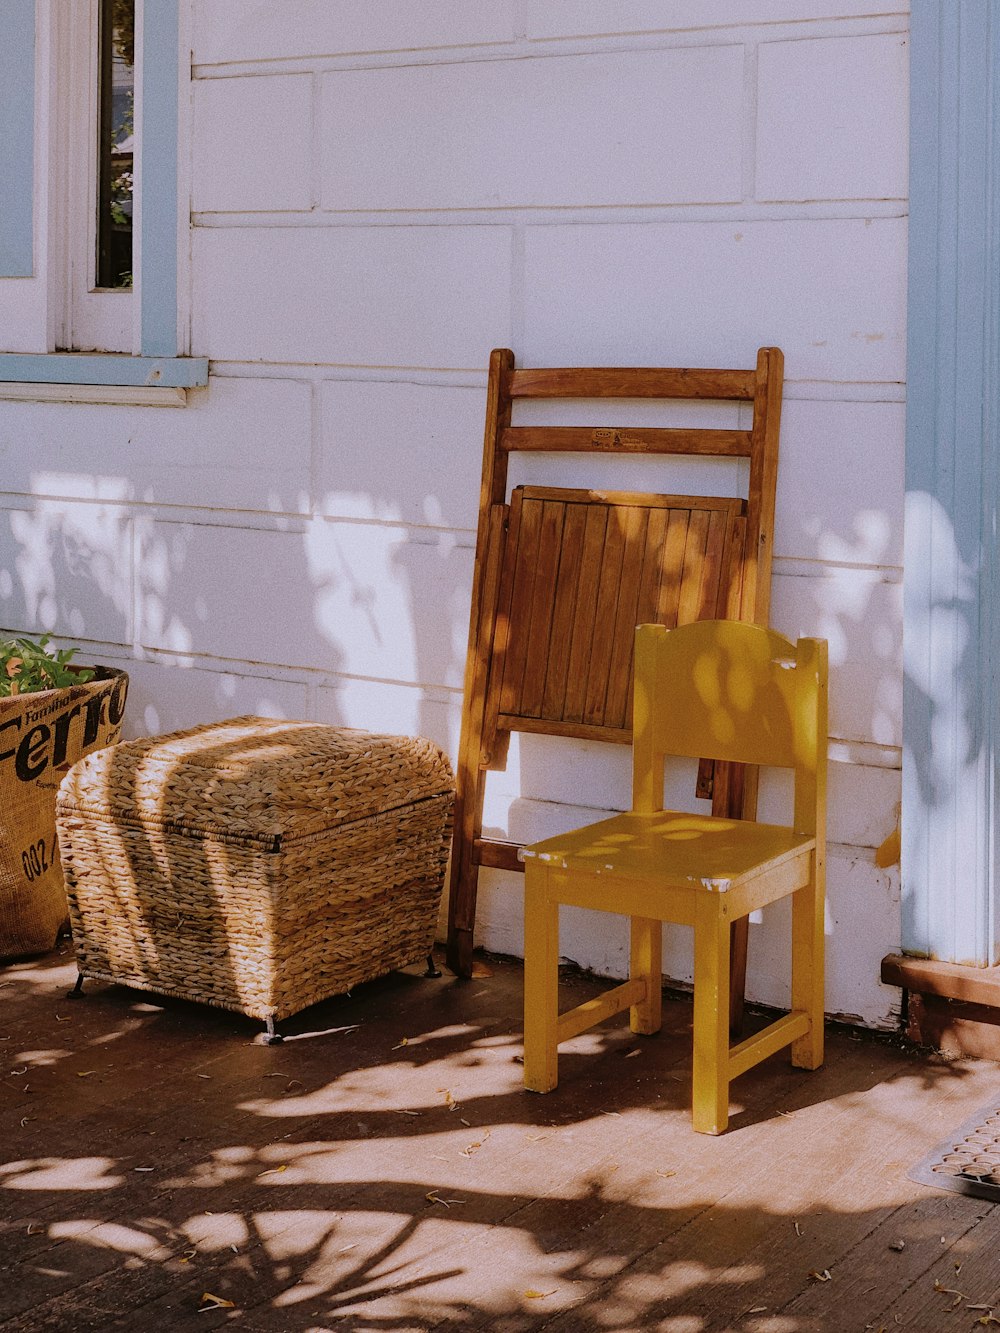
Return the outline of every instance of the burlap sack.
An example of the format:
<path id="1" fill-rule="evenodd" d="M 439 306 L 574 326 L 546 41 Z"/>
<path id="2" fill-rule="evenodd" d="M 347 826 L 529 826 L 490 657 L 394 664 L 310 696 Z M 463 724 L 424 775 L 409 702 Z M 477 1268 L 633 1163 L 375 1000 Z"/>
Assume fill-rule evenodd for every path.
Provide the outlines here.
<path id="1" fill-rule="evenodd" d="M 0 959 L 51 950 L 68 913 L 56 836 L 55 805 L 60 779 L 80 757 L 119 740 L 128 682 L 125 672 L 99 667 L 94 681 L 69 687 L 0 698 Z"/>

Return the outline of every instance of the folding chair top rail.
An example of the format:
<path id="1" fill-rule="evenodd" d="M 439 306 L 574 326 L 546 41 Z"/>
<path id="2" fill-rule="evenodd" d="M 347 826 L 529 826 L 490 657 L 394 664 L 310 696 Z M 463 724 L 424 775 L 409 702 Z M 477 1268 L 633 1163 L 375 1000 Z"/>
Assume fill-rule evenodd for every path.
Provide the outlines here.
<path id="1" fill-rule="evenodd" d="M 671 398 L 753 400 L 758 382 L 757 372 L 750 370 L 667 368 L 603 368 L 554 368 L 513 370 L 508 377 L 507 393 L 510 398 Z"/>
<path id="2" fill-rule="evenodd" d="M 731 457 L 752 457 L 753 435 L 750 430 L 694 428 L 603 428 L 552 426 L 508 427 L 500 433 L 499 446 L 503 452 L 609 452 L 627 454 L 662 454 Z"/>

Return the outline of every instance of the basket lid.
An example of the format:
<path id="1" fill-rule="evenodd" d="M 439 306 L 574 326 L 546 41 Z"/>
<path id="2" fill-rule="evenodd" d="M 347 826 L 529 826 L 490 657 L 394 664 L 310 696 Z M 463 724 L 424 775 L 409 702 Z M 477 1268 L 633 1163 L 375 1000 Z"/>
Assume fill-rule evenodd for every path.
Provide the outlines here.
<path id="1" fill-rule="evenodd" d="M 438 746 L 425 738 L 389 735 L 310 722 L 277 720 L 247 716 L 109 747 L 87 757 L 72 768 L 61 784 L 59 806 L 63 813 L 88 812 L 138 826 L 167 827 L 183 833 L 256 843 L 275 851 L 286 840 L 314 835 L 349 822 L 454 791 L 450 762 Z"/>

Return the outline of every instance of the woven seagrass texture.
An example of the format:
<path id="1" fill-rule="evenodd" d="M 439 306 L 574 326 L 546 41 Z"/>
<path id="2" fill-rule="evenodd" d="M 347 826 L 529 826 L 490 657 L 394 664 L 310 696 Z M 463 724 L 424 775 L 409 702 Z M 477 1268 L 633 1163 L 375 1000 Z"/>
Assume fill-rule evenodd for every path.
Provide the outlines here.
<path id="1" fill-rule="evenodd" d="M 65 779 L 59 798 L 59 830 L 78 965 L 81 974 L 233 1009 L 259 1019 L 280 1018 L 425 956 L 433 942 L 450 836 L 454 784 L 446 756 L 429 741 L 311 724 L 244 718 L 126 745 L 77 766 Z"/>

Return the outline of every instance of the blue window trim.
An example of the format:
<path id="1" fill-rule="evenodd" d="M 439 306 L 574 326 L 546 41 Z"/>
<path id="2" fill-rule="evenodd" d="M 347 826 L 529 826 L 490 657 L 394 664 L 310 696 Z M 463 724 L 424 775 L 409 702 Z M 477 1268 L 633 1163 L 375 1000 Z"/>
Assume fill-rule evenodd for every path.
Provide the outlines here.
<path id="1" fill-rule="evenodd" d="M 34 96 L 35 0 L 0 0 L 0 24 L 3 38 L 0 44 L 0 159 L 0 276 L 7 278 L 31 277 L 33 273 Z"/>
<path id="2" fill-rule="evenodd" d="M 140 246 L 141 351 L 143 356 L 175 356 L 178 347 L 177 312 L 178 167 L 179 29 L 178 0 L 157 0 L 142 5 L 142 72 Z"/>
<path id="3" fill-rule="evenodd" d="M 949 962 L 988 966 L 1000 962 L 1000 689 L 1000 620 L 996 608 L 1000 584 L 1000 167 L 1000 6 L 992 0 L 912 0 L 908 365 L 904 585 L 904 739 L 902 832 L 903 948 L 908 952 Z"/>
<path id="4" fill-rule="evenodd" d="M 131 387 L 135 386 L 188 388 L 206 385 L 208 381 L 208 360 L 203 358 L 140 356 L 78 353 L 23 354 L 0 354 L 0 383 L 18 382 L 23 383 L 84 384 Z"/>
<path id="5" fill-rule="evenodd" d="M 141 45 L 142 73 L 140 247 L 138 297 L 140 304 L 140 356 L 100 353 L 0 354 L 0 382 L 52 383 L 193 388 L 208 383 L 208 360 L 178 356 L 177 265 L 178 258 L 179 0 L 157 0 L 142 7 Z M 28 172 L 11 159 L 9 181 L 0 200 L 3 222 L 0 247 L 9 244 L 26 253 L 30 275 L 32 247 L 34 0 L 0 0 L 4 42 L 0 42 L 0 74 L 10 80 L 12 110 L 18 113 L 17 133 L 0 135 L 0 181 L 4 181 L 5 152 L 27 152 Z M 2 110 L 7 110 L 8 87 L 2 82 Z M 10 191 L 15 205 L 8 216 L 7 196 Z M 9 139 L 19 141 L 20 147 L 4 148 Z"/>

